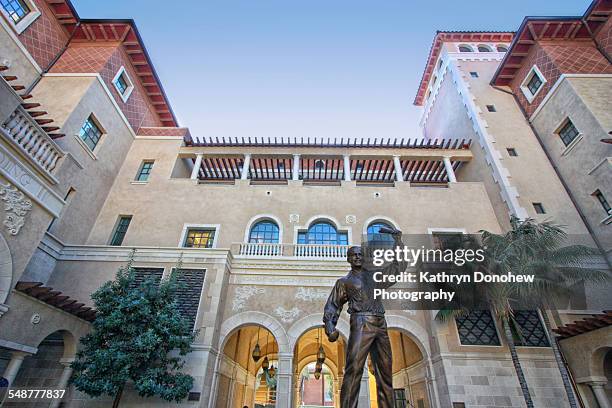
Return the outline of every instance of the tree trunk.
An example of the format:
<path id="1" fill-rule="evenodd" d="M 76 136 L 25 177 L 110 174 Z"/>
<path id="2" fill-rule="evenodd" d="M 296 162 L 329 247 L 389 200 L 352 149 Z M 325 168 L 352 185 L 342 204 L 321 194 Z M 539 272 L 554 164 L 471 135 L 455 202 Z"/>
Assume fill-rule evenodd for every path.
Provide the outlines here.
<path id="1" fill-rule="evenodd" d="M 545 310 L 541 310 L 541 314 L 544 322 L 544 324 L 551 347 L 560 372 L 569 403 L 571 408 L 578 408 L 573 388 L 570 379 L 569 374 L 562 357 L 555 337 L 552 332 L 548 316 Z"/>
<path id="2" fill-rule="evenodd" d="M 529 390 L 516 350 L 516 348 L 513 337 L 510 327 L 509 322 L 507 317 L 502 317 L 502 322 L 504 333 L 510 352 L 512 361 L 518 378 L 523 396 L 526 403 L 527 408 L 532 408 L 534 407 Z"/>
<path id="3" fill-rule="evenodd" d="M 118 408 L 119 404 L 122 394 L 124 386 L 122 385 L 117 392 L 114 399 L 113 403 L 112 408 Z"/>

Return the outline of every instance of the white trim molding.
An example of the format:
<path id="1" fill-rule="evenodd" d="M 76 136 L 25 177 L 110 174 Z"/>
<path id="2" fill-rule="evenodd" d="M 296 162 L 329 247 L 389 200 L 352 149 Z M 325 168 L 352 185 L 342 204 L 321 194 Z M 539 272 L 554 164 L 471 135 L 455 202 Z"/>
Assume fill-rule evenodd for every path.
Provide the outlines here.
<path id="1" fill-rule="evenodd" d="M 34 1 L 30 0 L 23 0 L 23 1 L 30 11 L 19 22 L 15 23 L 8 13 L 4 8 L 5 7 L 0 7 L 0 11 L 14 31 L 18 34 L 20 34 L 34 22 L 41 14 Z"/>
<path id="2" fill-rule="evenodd" d="M 547 94 L 540 103 L 536 109 L 529 118 L 529 122 L 533 122 L 536 117 L 541 111 L 548 101 L 551 99 L 558 89 L 563 81 L 568 78 L 605 78 L 612 79 L 612 74 L 562 74 L 553 85 L 550 89 Z"/>
<path id="3" fill-rule="evenodd" d="M 535 98 L 542 90 L 547 82 L 545 77 L 538 68 L 537 65 L 533 65 L 532 67 L 521 83 L 520 88 L 523 94 L 526 98 L 529 103 L 532 103 Z M 534 94 L 529 89 L 527 85 L 531 80 L 534 76 L 538 76 L 542 83 L 538 88 Z"/>
<path id="4" fill-rule="evenodd" d="M 124 66 L 121 66 L 117 73 L 113 78 L 112 83 L 124 103 L 128 100 L 131 94 L 134 89 L 134 84 L 126 70 Z M 124 92 L 121 92 L 116 83 L 117 79 L 122 75 L 127 85 L 128 85 Z"/>
<path id="5" fill-rule="evenodd" d="M 116 109 L 117 112 L 128 129 L 129 132 L 134 139 L 136 138 L 136 134 L 123 112 L 104 81 L 99 73 L 47 73 L 42 76 L 45 77 L 92 77 L 97 78 L 100 85 L 101 85 L 107 96 Z"/>
<path id="6" fill-rule="evenodd" d="M 376 222 L 383 222 L 389 224 L 395 228 L 399 230 L 399 224 L 390 218 L 385 216 L 374 216 L 369 218 L 364 222 L 364 223 L 362 227 L 362 233 L 364 236 L 367 235 L 367 228 L 372 224 Z"/>
<path id="7" fill-rule="evenodd" d="M 220 224 L 194 224 L 184 223 L 182 231 L 180 240 L 177 246 L 180 248 L 185 248 L 184 246 L 187 236 L 189 229 L 201 229 L 214 230 L 214 232 L 212 248 L 216 248 L 220 231 Z"/>
<path id="8" fill-rule="evenodd" d="M 307 222 L 303 225 L 298 226 L 294 226 L 294 232 L 293 243 L 297 245 L 298 235 L 299 231 L 307 231 L 312 224 L 317 221 L 326 221 L 332 224 L 336 228 L 337 232 L 347 232 L 347 240 L 349 245 L 352 245 L 352 227 L 348 226 L 344 226 L 338 222 L 338 220 L 331 216 L 327 215 L 320 214 L 309 218 Z"/>
<path id="9" fill-rule="evenodd" d="M 250 219 L 246 226 L 244 237 L 244 243 L 249 243 L 250 233 L 252 227 L 261 221 L 271 221 L 275 223 L 279 229 L 279 238 L 278 243 L 283 243 L 283 233 L 284 227 L 282 222 L 279 218 L 274 215 L 270 214 L 258 214 Z"/>

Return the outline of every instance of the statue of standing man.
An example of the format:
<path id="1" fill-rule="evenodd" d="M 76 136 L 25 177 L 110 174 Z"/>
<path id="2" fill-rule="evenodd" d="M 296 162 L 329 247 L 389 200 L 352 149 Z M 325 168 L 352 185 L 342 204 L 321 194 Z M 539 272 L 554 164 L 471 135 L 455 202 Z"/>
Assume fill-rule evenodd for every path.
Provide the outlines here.
<path id="1" fill-rule="evenodd" d="M 368 354 L 370 354 L 376 380 L 378 408 L 395 408 L 392 381 L 392 352 L 385 317 L 385 311 L 381 301 L 374 298 L 374 289 L 393 285 L 374 282 L 373 276 L 374 270 L 363 268 L 364 259 L 361 246 L 353 246 L 347 250 L 347 260 L 351 266 L 350 272 L 337 281 L 325 305 L 323 322 L 329 341 L 335 342 L 339 335 L 336 325 L 344 304 L 348 303 L 348 312 L 350 316 L 350 333 L 346 350 L 346 362 L 340 396 L 340 408 L 357 408 L 362 375 Z M 395 261 L 381 270 L 384 275 L 396 275 L 406 270 L 406 264 Z M 401 240 L 402 232 L 397 230 L 390 231 L 396 245 L 403 246 Z"/>

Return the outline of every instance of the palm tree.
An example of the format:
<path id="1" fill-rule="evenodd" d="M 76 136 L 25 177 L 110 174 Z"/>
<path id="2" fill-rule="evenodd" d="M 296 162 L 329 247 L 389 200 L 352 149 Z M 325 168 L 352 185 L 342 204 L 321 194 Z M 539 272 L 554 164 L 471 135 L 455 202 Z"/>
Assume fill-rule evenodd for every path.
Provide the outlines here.
<path id="1" fill-rule="evenodd" d="M 470 271 L 478 270 L 490 275 L 523 274 L 534 274 L 534 283 L 488 283 L 476 287 L 485 304 L 502 323 L 503 332 L 527 407 L 532 408 L 533 402 L 517 352 L 512 329 L 521 336 L 520 329 L 514 318 L 513 305 L 520 304 L 524 308 L 526 304 L 533 309 L 548 309 L 571 291 L 572 286 L 580 282 L 598 282 L 608 279 L 608 274 L 588 266 L 588 259 L 600 254 L 596 250 L 580 245 L 561 246 L 568 238 L 562 227 L 548 222 L 538 223 L 532 219 L 520 220 L 514 217 L 511 220 L 511 230 L 501 235 L 483 231 L 481 248 L 485 251 L 485 262 L 467 265 Z M 568 373 L 551 330 L 546 312 L 542 311 L 544 324 L 556 360 L 558 365 L 571 408 L 577 407 Z M 441 319 L 468 314 L 472 305 L 456 304 L 438 312 L 437 318 Z M 474 242 L 470 241 L 469 247 L 474 247 Z M 464 293 L 457 298 L 466 298 Z M 475 296 L 471 292 L 468 296 Z"/>

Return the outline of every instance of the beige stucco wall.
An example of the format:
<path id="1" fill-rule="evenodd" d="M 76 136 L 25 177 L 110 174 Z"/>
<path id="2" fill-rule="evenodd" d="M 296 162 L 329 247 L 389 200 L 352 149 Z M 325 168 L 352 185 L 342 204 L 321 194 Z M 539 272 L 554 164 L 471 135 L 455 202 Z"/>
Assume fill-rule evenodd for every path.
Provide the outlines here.
<path id="1" fill-rule="evenodd" d="M 467 83 L 470 94 L 479 112 L 469 112 L 458 93 L 456 84 L 448 73 L 444 77 L 441 89 L 433 103 L 433 107 L 425 124 L 425 134 L 430 138 L 455 136 L 464 137 L 475 137 L 474 120 L 469 120 L 469 115 L 475 113 L 480 118 L 492 140 L 503 170 L 509 172 L 509 183 L 517 190 L 519 203 L 527 212 L 529 216 L 539 221 L 550 220 L 566 226 L 569 233 L 578 234 L 587 234 L 586 229 L 538 141 L 511 94 L 490 86 L 490 81 L 498 65 L 499 61 L 475 61 L 459 60 L 454 62 L 461 74 L 461 80 Z M 477 138 L 473 140 L 475 160 L 464 167 L 460 176 L 483 180 L 494 204 L 500 205 L 500 200 L 495 194 L 499 187 L 491 177 L 490 159 L 485 156 L 483 150 L 477 148 L 479 142 Z M 534 202 L 542 203 L 547 214 L 536 214 L 533 206 Z M 506 149 L 511 147 L 516 149 L 519 157 L 510 157 Z M 488 112 L 486 105 L 494 105 L 497 112 Z M 506 210 L 502 211 L 496 206 L 498 217 L 503 217 Z M 470 76 L 470 71 L 478 72 L 478 79 Z M 504 219 L 500 218 L 500 222 L 504 225 Z"/>
<path id="2" fill-rule="evenodd" d="M 121 116 L 97 77 L 89 76 L 63 77 L 45 76 L 32 92 L 35 98 L 54 120 L 54 124 L 62 129 L 58 132 L 65 133 L 65 137 L 57 140 L 58 145 L 69 154 L 58 173 L 63 197 L 70 188 L 76 189 L 76 193 L 64 210 L 61 219 L 54 223 L 51 232 L 64 241 L 72 243 L 84 243 L 101 208 L 108 192 L 133 140 L 133 133 Z M 92 113 L 103 128 L 104 134 L 91 156 L 88 152 L 87 148 L 77 140 L 79 132 L 84 122 Z M 63 95 L 59 100 L 56 95 Z"/>
<path id="3" fill-rule="evenodd" d="M 19 84 L 28 87 L 35 81 L 39 74 L 38 68 L 34 66 L 33 61 L 26 57 L 25 49 L 18 47 L 20 43 L 14 31 L 4 19 L 4 14 L 0 18 L 0 66 L 6 59 L 11 68 L 3 73 L 5 75 L 13 75 L 18 77 L 18 81 L 11 83 L 15 85 Z"/>
<path id="4" fill-rule="evenodd" d="M 612 128 L 612 114 L 609 108 L 610 100 L 612 100 L 612 77 L 570 77 L 561 80 L 556 90 L 532 118 L 533 124 L 550 156 L 572 192 L 578 205 L 585 215 L 593 231 L 609 254 L 612 249 L 612 226 L 604 222 L 606 214 L 602 206 L 592 194 L 598 188 L 611 203 L 612 197 L 612 145 L 603 143 L 599 140 L 610 137 L 608 133 Z M 556 133 L 559 127 L 568 116 L 581 134 L 579 141 L 566 147 Z"/>

